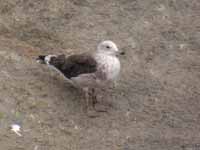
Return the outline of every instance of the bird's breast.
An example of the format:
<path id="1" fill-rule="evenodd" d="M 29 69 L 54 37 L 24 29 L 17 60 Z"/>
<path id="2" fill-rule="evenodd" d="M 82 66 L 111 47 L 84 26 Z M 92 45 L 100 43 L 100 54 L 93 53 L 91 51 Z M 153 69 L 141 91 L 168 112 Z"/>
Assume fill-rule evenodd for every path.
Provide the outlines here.
<path id="1" fill-rule="evenodd" d="M 119 74 L 120 70 L 120 63 L 118 58 L 114 56 L 100 55 L 96 57 L 96 58 L 98 65 L 98 70 L 100 71 L 97 71 L 101 73 L 106 80 L 115 80 Z"/>

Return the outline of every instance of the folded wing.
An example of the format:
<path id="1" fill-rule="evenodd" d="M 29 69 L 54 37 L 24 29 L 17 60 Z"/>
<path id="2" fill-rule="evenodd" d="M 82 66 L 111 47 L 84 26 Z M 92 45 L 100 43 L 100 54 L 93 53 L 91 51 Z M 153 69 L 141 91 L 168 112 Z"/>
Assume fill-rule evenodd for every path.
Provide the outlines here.
<path id="1" fill-rule="evenodd" d="M 85 53 L 84 54 L 74 55 L 72 55 L 66 58 L 64 63 L 60 69 L 61 69 L 60 71 L 68 78 L 76 77 L 83 74 L 94 73 L 97 71 L 97 63 L 93 56 L 89 54 Z"/>

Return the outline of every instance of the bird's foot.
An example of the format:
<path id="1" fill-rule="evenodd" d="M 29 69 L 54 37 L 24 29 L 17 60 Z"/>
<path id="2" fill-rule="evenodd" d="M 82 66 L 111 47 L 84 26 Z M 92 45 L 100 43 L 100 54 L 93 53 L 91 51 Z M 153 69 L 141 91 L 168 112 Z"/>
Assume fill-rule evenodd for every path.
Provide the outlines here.
<path id="1" fill-rule="evenodd" d="M 92 109 L 87 109 L 87 112 L 86 113 L 88 117 L 93 118 L 99 117 L 99 114 L 96 110 Z"/>
<path id="2" fill-rule="evenodd" d="M 94 106 L 95 111 L 98 112 L 108 112 L 108 107 L 102 104 L 98 103 L 97 102 Z"/>

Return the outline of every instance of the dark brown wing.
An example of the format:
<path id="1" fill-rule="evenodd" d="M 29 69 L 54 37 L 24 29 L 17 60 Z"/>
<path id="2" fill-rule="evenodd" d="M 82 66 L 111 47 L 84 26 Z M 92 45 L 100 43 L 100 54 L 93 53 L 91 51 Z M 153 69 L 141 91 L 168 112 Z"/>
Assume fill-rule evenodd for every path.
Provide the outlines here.
<path id="1" fill-rule="evenodd" d="M 85 53 L 84 54 L 74 55 L 72 55 L 66 58 L 64 63 L 60 69 L 61 72 L 68 78 L 76 77 L 80 75 L 81 74 L 93 73 L 96 72 L 97 68 L 97 63 L 92 55 Z"/>

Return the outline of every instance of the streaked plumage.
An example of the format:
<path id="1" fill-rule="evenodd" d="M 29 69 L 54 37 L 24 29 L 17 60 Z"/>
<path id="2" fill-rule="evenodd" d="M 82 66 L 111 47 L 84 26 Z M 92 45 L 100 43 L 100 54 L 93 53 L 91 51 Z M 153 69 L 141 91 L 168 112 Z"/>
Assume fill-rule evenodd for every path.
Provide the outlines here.
<path id="1" fill-rule="evenodd" d="M 120 62 L 117 56 L 119 52 L 119 51 L 116 45 L 111 41 L 103 41 L 98 45 L 97 50 L 96 52 L 92 53 L 85 53 L 72 55 L 67 57 L 64 55 L 49 55 L 45 56 L 41 55 L 36 59 L 41 63 L 43 63 L 55 68 L 59 71 L 68 79 L 73 82 L 73 84 L 85 90 L 86 88 L 86 93 L 88 93 L 88 91 L 92 89 L 97 88 L 115 80 L 118 76 L 120 71 Z"/>

